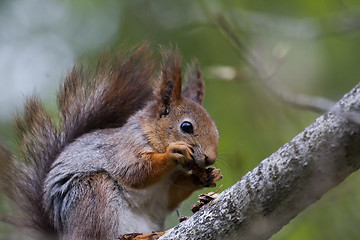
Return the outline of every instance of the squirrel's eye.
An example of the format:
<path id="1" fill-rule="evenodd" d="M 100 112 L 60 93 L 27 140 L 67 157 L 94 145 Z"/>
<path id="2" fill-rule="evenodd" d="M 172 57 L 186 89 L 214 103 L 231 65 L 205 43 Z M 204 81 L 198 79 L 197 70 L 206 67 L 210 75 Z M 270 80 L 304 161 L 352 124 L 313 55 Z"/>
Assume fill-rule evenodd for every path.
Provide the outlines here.
<path id="1" fill-rule="evenodd" d="M 180 127 L 182 131 L 189 134 L 193 134 L 193 127 L 191 123 L 187 121 L 184 121 L 183 124 L 182 122 Z"/>

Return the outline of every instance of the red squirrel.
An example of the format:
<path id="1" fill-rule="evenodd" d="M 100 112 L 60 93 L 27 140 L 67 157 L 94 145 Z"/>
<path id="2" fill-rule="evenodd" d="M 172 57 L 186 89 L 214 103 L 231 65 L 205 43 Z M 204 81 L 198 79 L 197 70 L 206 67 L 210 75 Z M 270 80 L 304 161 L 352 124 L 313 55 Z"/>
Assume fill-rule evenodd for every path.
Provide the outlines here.
<path id="1" fill-rule="evenodd" d="M 162 62 L 160 74 L 154 74 L 156 65 L 145 43 L 130 54 L 119 54 L 111 59 L 107 56 L 101 58 L 95 71 L 91 71 L 81 64 L 76 65 L 59 88 L 57 97 L 59 112 L 59 119 L 54 118 L 43 106 L 35 95 L 26 101 L 24 113 L 16 117 L 16 127 L 19 137 L 20 154 L 16 156 L 1 148 L 0 161 L 4 167 L 1 178 L 4 191 L 18 206 L 24 217 L 16 222 L 38 233 L 37 238 L 50 239 L 115 239 L 124 234 L 139 232 L 146 234 L 155 231 L 163 231 L 166 216 L 195 191 L 202 188 L 215 186 L 215 182 L 222 178 L 220 170 L 210 166 L 216 162 L 219 133 L 213 121 L 201 105 L 204 95 L 204 83 L 198 64 L 194 63 L 188 67 L 183 88 L 182 89 L 181 58 L 177 50 L 162 49 Z"/>

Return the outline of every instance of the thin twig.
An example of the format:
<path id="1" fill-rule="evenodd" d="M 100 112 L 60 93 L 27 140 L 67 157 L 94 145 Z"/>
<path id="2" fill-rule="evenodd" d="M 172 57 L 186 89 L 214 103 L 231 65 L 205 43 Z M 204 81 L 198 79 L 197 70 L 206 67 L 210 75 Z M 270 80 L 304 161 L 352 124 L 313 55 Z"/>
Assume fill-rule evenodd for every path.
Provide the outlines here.
<path id="1" fill-rule="evenodd" d="M 255 51 L 250 49 L 238 36 L 232 28 L 229 22 L 219 13 L 215 16 L 208 10 L 206 10 L 211 22 L 215 25 L 232 46 L 237 54 L 250 68 L 254 74 L 255 78 L 260 82 L 274 95 L 284 102 L 300 108 L 306 109 L 322 113 L 328 111 L 334 104 L 334 102 L 326 98 L 314 96 L 313 97 L 302 94 L 296 94 L 281 87 L 270 80 L 276 73 L 280 65 L 281 61 L 278 58 L 273 60 L 278 60 L 274 67 L 268 67 L 263 63 L 259 54 Z"/>
<path id="2" fill-rule="evenodd" d="M 359 32 L 360 28 L 360 14 L 359 10 L 347 9 L 344 11 L 340 11 L 325 18 L 318 19 L 314 20 L 309 18 L 299 19 L 267 14 L 240 10 L 235 10 L 231 11 L 231 18 L 233 23 L 236 24 L 237 28 L 242 30 L 242 31 L 255 33 L 260 32 L 265 33 L 270 31 L 273 33 L 284 36 L 298 39 L 313 40 L 319 39 L 330 36 L 347 34 Z M 250 26 L 244 24 L 243 19 L 246 18 L 253 24 Z"/>

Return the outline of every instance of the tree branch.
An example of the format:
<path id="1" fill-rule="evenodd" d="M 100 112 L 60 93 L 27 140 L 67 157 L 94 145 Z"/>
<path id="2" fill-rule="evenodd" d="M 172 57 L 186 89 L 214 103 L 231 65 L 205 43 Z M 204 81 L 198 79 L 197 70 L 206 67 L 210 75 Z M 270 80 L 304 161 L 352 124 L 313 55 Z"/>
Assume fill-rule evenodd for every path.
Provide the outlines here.
<path id="1" fill-rule="evenodd" d="M 253 239 L 260 240 L 269 238 L 307 207 L 319 199 L 328 191 L 340 183 L 349 175 L 360 167 L 360 126 L 349 119 L 348 115 L 360 112 L 360 83 L 352 91 L 347 94 L 332 108 L 292 140 L 262 162 L 234 185 L 220 194 L 218 198 L 208 204 L 190 218 L 168 231 L 159 239 Z"/>

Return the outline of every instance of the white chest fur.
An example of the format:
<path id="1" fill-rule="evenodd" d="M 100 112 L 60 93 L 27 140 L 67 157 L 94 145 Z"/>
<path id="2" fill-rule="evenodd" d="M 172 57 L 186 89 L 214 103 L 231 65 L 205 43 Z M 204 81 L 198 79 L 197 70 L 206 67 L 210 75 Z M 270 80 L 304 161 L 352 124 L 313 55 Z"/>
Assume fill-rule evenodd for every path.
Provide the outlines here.
<path id="1" fill-rule="evenodd" d="M 145 234 L 150 233 L 153 231 L 162 231 L 166 227 L 164 226 L 166 217 L 169 213 L 168 206 L 168 200 L 169 190 L 171 183 L 171 177 L 169 177 L 145 189 L 139 190 L 124 189 L 123 196 L 127 202 L 127 206 L 123 206 L 123 202 L 120 203 L 119 210 L 121 213 L 119 214 L 120 220 L 120 232 L 125 233 L 139 232 Z"/>

